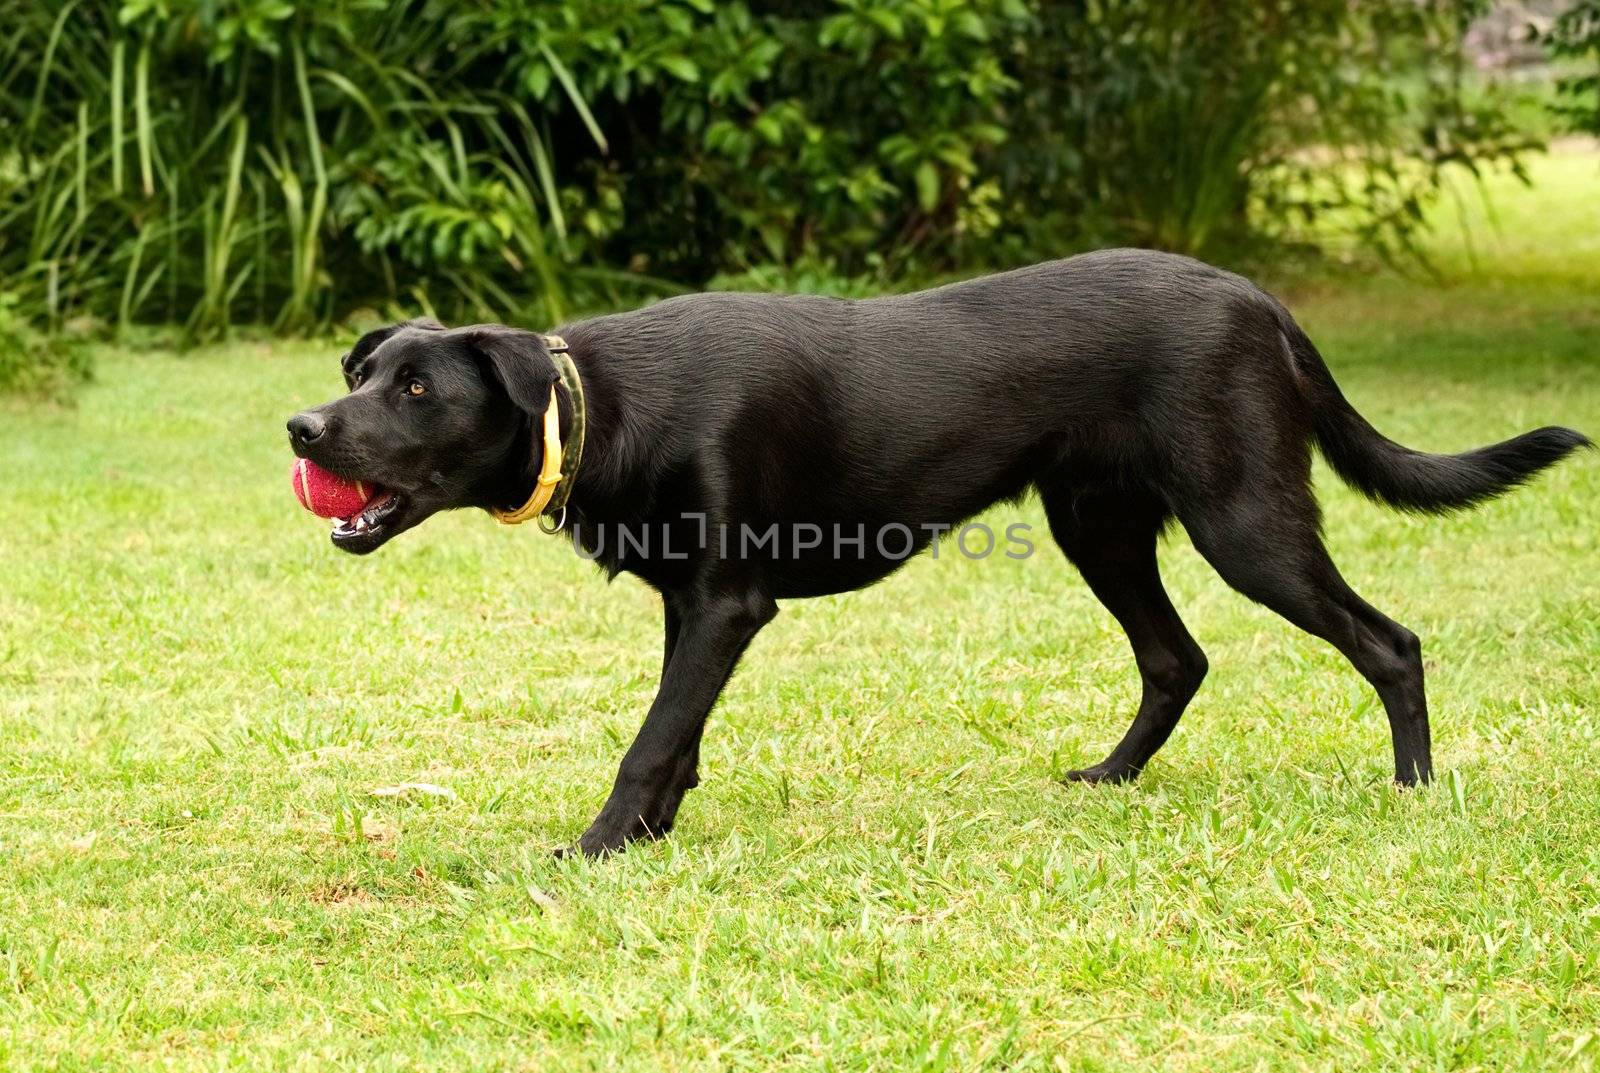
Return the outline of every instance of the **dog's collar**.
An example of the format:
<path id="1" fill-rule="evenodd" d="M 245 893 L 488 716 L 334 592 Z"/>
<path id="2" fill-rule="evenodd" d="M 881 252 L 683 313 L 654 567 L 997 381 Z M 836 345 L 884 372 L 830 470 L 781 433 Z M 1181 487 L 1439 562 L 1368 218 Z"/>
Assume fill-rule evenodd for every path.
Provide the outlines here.
<path id="1" fill-rule="evenodd" d="M 494 517 L 503 524 L 516 525 L 539 517 L 539 528 L 548 533 L 556 533 L 565 525 L 565 510 L 581 460 L 585 437 L 585 406 L 582 382 L 564 339 L 554 335 L 543 337 L 572 403 L 572 416 L 568 439 L 564 448 L 559 434 L 559 411 L 556 388 L 552 385 L 550 399 L 543 420 L 543 454 L 541 468 L 532 491 L 526 502 L 514 510 L 491 509 Z M 544 517 L 555 515 L 554 523 L 547 524 Z"/>

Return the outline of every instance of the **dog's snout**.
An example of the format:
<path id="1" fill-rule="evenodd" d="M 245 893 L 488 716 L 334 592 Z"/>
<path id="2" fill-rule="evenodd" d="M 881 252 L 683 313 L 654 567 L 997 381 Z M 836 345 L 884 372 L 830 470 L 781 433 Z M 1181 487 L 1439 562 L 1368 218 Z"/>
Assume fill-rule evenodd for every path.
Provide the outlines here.
<path id="1" fill-rule="evenodd" d="M 289 420 L 287 427 L 292 440 L 298 444 L 309 444 L 314 442 L 325 434 L 327 427 L 325 420 L 313 412 L 307 411 L 298 414 Z"/>

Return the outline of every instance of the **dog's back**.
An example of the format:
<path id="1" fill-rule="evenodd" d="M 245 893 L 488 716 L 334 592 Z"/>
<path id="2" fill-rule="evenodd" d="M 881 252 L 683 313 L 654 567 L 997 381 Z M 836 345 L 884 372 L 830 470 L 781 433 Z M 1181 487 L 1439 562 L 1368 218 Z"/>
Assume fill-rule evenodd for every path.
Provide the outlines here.
<path id="1" fill-rule="evenodd" d="M 563 328 L 577 348 L 602 350 L 609 365 L 625 368 L 639 413 L 661 419 L 648 436 L 658 457 L 694 452 L 708 436 L 729 444 L 766 515 L 790 516 L 798 497 L 817 518 L 848 517 L 870 502 L 874 515 L 953 522 L 1068 466 L 1086 483 L 1133 482 L 1176 490 L 1239 464 L 1242 441 L 1306 440 L 1310 429 L 1309 396 L 1280 340 L 1277 302 L 1246 280 L 1189 258 L 1143 250 L 1111 249 L 910 294 L 856 301 L 818 297 L 712 293 L 675 298 L 644 309 Z M 808 475 L 821 468 L 836 479 L 814 488 Z"/>

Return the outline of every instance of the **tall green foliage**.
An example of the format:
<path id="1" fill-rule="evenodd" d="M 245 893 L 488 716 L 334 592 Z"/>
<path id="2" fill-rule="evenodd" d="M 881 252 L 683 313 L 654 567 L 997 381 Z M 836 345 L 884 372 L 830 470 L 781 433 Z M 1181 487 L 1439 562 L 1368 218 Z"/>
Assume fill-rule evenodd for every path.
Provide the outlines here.
<path id="1" fill-rule="evenodd" d="M 310 328 L 359 303 L 392 300 L 485 316 L 510 308 L 549 318 L 560 314 L 568 289 L 557 251 L 565 237 L 541 114 L 479 73 L 497 62 L 445 4 L 419 4 L 402 11 L 372 0 L 297 5 L 278 0 L 130 0 L 126 4 L 70 0 L 61 6 L 10 3 L 6 22 L 19 28 L 0 60 L 0 123 L 8 136 L 0 157 L 0 259 L 8 289 L 25 293 L 52 323 L 81 311 L 123 324 L 139 319 L 179 320 L 196 336 L 211 336 L 242 317 L 292 332 Z"/>
<path id="2" fill-rule="evenodd" d="M 1106 241 L 1132 241 L 1209 254 L 1258 236 L 1294 237 L 1331 212 L 1377 246 L 1403 244 L 1445 168 L 1512 155 L 1520 143 L 1492 107 L 1462 103 L 1459 39 L 1480 0 L 1200 0 L 1182 5 L 1151 0 L 323 0 L 0 0 L 0 290 L 47 327 L 84 317 L 106 324 L 176 321 L 202 339 L 244 320 L 304 332 L 370 304 L 432 309 L 445 318 L 494 317 L 549 323 L 571 310 L 769 264 L 884 276 L 1004 263 Z"/>
<path id="3" fill-rule="evenodd" d="M 1552 55 L 1567 65 L 1566 71 L 1558 80 L 1559 99 L 1555 109 L 1572 130 L 1600 136 L 1600 0 L 1573 0 L 1570 7 L 1555 20 L 1544 39 Z"/>
<path id="4" fill-rule="evenodd" d="M 1055 202 L 1079 220 L 1096 221 L 1100 233 L 1196 254 L 1215 253 L 1258 239 L 1307 239 L 1329 217 L 1385 254 L 1409 249 L 1426 200 L 1437 193 L 1452 166 L 1472 171 L 1493 161 L 1511 162 L 1533 142 L 1509 126 L 1493 94 L 1468 92 L 1462 43 L 1470 21 L 1487 4 L 1472 0 L 1256 0 L 1198 0 L 1182 4 L 1087 4 L 1082 18 L 1058 23 L 1045 58 L 1065 75 L 1026 77 L 1035 135 L 1022 144 L 1056 144 L 1077 170 L 1060 176 Z"/>

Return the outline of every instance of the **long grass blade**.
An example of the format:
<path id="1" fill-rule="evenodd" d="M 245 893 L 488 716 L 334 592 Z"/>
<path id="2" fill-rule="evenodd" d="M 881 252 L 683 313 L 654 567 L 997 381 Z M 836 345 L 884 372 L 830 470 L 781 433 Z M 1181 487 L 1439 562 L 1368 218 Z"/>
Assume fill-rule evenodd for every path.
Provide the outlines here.
<path id="1" fill-rule="evenodd" d="M 155 191 L 153 178 L 152 149 L 153 138 L 149 100 L 149 75 L 150 45 L 147 41 L 142 44 L 136 60 L 135 85 L 135 114 L 141 181 L 144 195 L 148 198 L 153 196 Z"/>
<path id="2" fill-rule="evenodd" d="M 135 308 L 134 294 L 148 233 L 147 227 L 140 227 L 136 233 L 131 257 L 124 275 L 124 279 L 118 311 L 118 335 L 125 335 L 131 325 Z"/>
<path id="3" fill-rule="evenodd" d="M 248 146 L 249 120 L 245 115 L 241 114 L 234 119 L 235 135 L 230 153 L 227 179 L 222 217 L 223 230 L 231 230 L 242 189 L 242 175 L 246 151 Z"/>
<path id="4" fill-rule="evenodd" d="M 319 68 L 311 72 L 311 77 L 321 79 L 332 85 L 356 104 L 369 119 L 375 129 L 382 131 L 388 130 L 388 122 L 382 111 L 374 104 L 369 95 L 364 92 L 350 79 L 338 72 L 323 68 Z"/>
<path id="5" fill-rule="evenodd" d="M 124 130 L 124 94 L 126 41 L 119 38 L 112 47 L 112 68 L 110 90 L 110 105 L 112 181 L 114 191 L 119 194 L 124 190 L 123 148 Z"/>
<path id="6" fill-rule="evenodd" d="M 86 101 L 80 101 L 78 108 L 78 123 L 77 154 L 75 176 L 76 213 L 77 223 L 81 226 L 88 214 L 88 203 L 87 184 L 89 129 L 88 120 L 88 105 Z"/>
<path id="7" fill-rule="evenodd" d="M 50 30 L 40 65 L 32 101 L 24 128 L 25 136 L 23 140 L 24 152 L 31 146 L 43 106 L 46 87 L 50 80 L 54 66 L 54 59 L 66 21 L 79 1 L 72 0 L 61 8 Z"/>
<path id="8" fill-rule="evenodd" d="M 599 149 L 604 153 L 609 152 L 607 140 L 590 110 L 588 105 L 571 74 L 559 58 L 544 42 L 540 42 L 538 48 L 566 93 Z"/>
<path id="9" fill-rule="evenodd" d="M 309 209 L 301 222 L 296 237 L 301 249 L 292 305 L 296 329 L 302 327 L 310 312 L 310 304 L 315 289 L 318 266 L 318 237 L 327 202 L 327 176 L 315 106 L 308 79 L 303 46 L 297 39 L 293 51 L 295 74 L 305 126 L 304 136 L 308 146 L 313 171 L 314 183 Z"/>
<path id="10" fill-rule="evenodd" d="M 505 97 L 500 103 L 518 122 L 528 154 L 533 161 L 536 177 L 543 196 L 545 210 L 561 244 L 562 252 L 566 253 L 567 228 L 549 155 L 544 143 L 531 118 L 521 103 L 513 98 Z M 508 135 L 499 123 L 491 124 L 491 132 L 506 149 L 509 159 L 518 157 Z"/>

